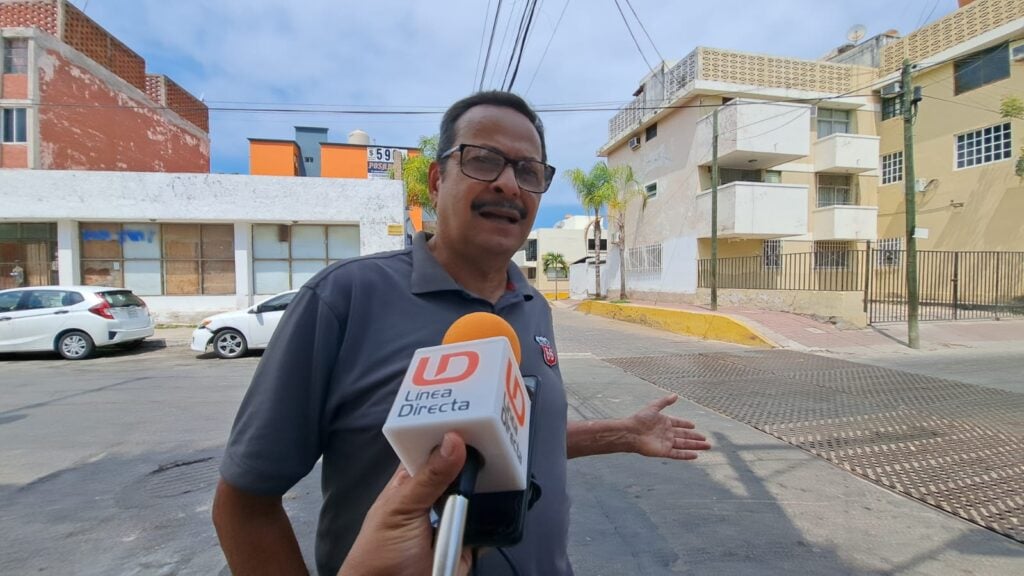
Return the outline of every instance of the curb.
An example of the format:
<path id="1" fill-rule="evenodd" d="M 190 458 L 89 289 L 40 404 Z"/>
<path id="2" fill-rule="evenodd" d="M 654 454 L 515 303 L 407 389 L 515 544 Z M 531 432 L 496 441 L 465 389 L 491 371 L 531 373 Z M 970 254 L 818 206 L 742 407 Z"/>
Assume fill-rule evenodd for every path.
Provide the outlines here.
<path id="1" fill-rule="evenodd" d="M 638 305 L 628 305 L 588 300 L 579 304 L 576 310 L 585 313 L 633 323 L 708 340 L 720 341 L 758 348 L 776 348 L 779 346 L 753 328 L 734 318 L 721 314 L 697 312 Z"/>

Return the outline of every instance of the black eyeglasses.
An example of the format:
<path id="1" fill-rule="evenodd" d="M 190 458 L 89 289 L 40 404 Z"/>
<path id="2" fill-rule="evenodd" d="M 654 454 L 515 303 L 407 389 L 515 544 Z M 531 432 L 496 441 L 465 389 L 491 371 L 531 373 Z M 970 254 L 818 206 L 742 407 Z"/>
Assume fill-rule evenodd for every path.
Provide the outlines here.
<path id="1" fill-rule="evenodd" d="M 517 184 L 522 190 L 538 194 L 544 193 L 549 187 L 556 171 L 554 167 L 539 161 L 531 160 L 513 160 L 489 148 L 468 144 L 460 144 L 445 152 L 438 159 L 443 161 L 456 152 L 460 152 L 460 166 L 462 173 L 468 177 L 485 182 L 494 182 L 504 170 L 507 165 L 512 165 Z"/>

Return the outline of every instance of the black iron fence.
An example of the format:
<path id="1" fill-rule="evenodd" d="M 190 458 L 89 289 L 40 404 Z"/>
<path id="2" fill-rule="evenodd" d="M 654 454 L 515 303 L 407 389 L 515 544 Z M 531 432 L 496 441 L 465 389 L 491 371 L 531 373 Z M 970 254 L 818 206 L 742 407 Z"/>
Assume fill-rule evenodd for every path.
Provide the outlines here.
<path id="1" fill-rule="evenodd" d="M 728 289 L 827 291 L 859 291 L 863 293 L 865 311 L 871 323 L 904 321 L 907 317 L 906 251 L 868 248 L 864 250 L 836 250 L 735 258 L 720 258 L 718 262 L 718 288 Z M 984 252 L 918 251 L 919 315 L 920 320 L 948 320 L 1024 316 L 1024 252 Z M 698 287 L 710 288 L 710 259 L 700 259 L 698 263 Z"/>

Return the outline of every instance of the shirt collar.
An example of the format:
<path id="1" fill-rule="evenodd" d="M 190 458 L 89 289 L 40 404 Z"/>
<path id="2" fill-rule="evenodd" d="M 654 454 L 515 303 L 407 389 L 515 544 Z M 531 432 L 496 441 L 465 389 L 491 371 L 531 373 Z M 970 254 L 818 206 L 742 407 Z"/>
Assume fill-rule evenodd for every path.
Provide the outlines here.
<path id="1" fill-rule="evenodd" d="M 420 294 L 443 291 L 459 291 L 469 294 L 466 290 L 456 282 L 434 257 L 427 245 L 428 240 L 433 236 L 426 232 L 419 232 L 413 237 L 412 254 L 412 273 L 411 290 L 413 294 Z M 519 268 L 514 263 L 510 261 L 507 268 L 508 280 L 506 288 L 507 293 L 503 298 L 509 296 L 509 292 L 527 301 L 533 299 L 533 291 Z"/>

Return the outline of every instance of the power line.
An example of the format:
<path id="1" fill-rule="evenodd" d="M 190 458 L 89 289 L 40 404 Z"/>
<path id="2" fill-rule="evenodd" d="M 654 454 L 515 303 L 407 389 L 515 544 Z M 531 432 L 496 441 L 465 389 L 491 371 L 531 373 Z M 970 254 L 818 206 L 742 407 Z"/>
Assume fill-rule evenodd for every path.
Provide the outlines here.
<path id="1" fill-rule="evenodd" d="M 566 0 L 565 3 L 546 46 L 536 67 L 527 89 L 524 94 L 528 94 L 538 73 L 555 36 L 559 26 L 565 14 L 567 8 L 571 0 Z"/>
<path id="2" fill-rule="evenodd" d="M 502 40 L 498 50 L 495 54 L 495 62 L 498 63 L 498 58 L 504 51 L 511 27 L 513 17 L 517 7 L 519 0 L 513 0 L 513 3 L 506 21 L 505 30 L 503 34 Z M 496 64 L 492 76 L 492 84 L 497 74 L 497 66 Z"/>
<path id="3" fill-rule="evenodd" d="M 512 72 L 512 77 L 509 81 L 508 85 L 505 89 L 511 91 L 515 83 L 516 76 L 519 76 L 519 65 L 522 64 L 522 55 L 526 50 L 526 43 L 529 39 L 530 28 L 534 23 L 534 18 L 539 0 L 534 0 L 534 3 L 530 4 L 529 11 L 529 17 L 526 18 L 526 26 L 522 34 L 522 42 L 519 46 L 519 56 L 515 62 L 515 68 Z"/>
<path id="4" fill-rule="evenodd" d="M 653 40 L 647 31 L 643 23 L 640 19 L 632 5 L 630 0 L 625 0 L 628 8 L 629 8 L 637 22 L 640 26 L 644 34 L 651 45 L 653 47 L 661 62 L 665 62 L 665 59 L 657 48 L 657 47 Z"/>
<path id="5" fill-rule="evenodd" d="M 480 71 L 480 62 L 484 52 L 484 44 L 486 37 L 487 25 L 490 15 L 490 9 L 492 0 L 488 0 L 484 15 L 484 19 L 481 34 L 480 46 L 478 50 L 478 58 L 474 70 L 474 78 L 470 89 L 474 89 L 477 85 L 477 78 Z"/>
<path id="6" fill-rule="evenodd" d="M 654 73 L 654 69 L 648 61 L 639 44 L 620 5 L 619 0 L 614 0 L 614 2 L 627 29 L 627 30 L 643 60 L 652 73 Z"/>
<path id="7" fill-rule="evenodd" d="M 495 37 L 496 30 L 500 17 L 501 12 L 502 0 L 498 0 L 497 6 L 492 27 L 483 67 L 481 70 L 480 80 L 478 90 L 482 90 L 485 80 L 486 74 Z"/>

